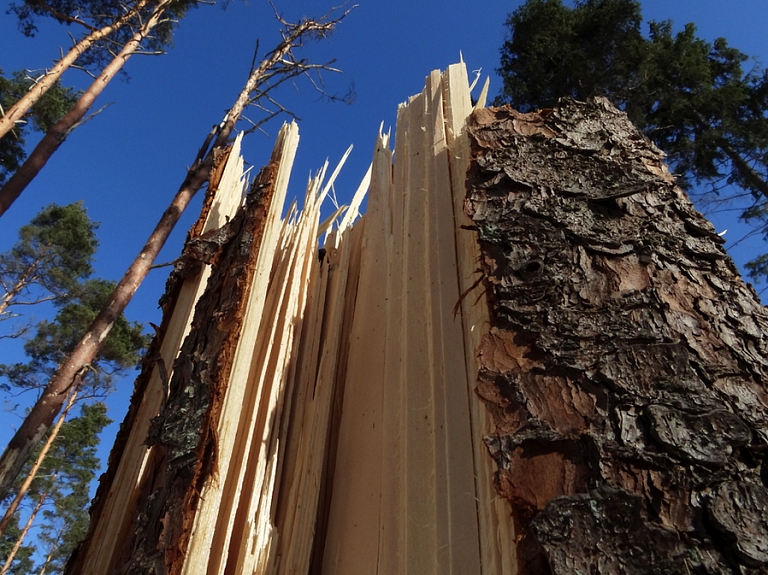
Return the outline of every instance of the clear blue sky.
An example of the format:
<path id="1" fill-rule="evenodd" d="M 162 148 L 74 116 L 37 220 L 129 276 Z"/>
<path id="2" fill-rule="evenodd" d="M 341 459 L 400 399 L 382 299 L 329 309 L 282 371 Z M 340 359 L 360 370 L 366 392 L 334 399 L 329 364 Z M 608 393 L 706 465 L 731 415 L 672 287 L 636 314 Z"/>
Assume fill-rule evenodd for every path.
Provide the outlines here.
<path id="1" fill-rule="evenodd" d="M 182 180 L 205 135 L 234 100 L 248 72 L 257 38 L 262 52 L 275 44 L 277 26 L 265 0 L 231 0 L 225 11 L 219 6 L 203 6 L 190 12 L 177 29 L 174 48 L 165 56 L 136 56 L 125 66 L 131 81 L 113 81 L 96 105 L 114 102 L 103 113 L 73 133 L 35 181 L 0 221 L 0 252 L 12 246 L 19 228 L 46 204 L 84 200 L 90 216 L 101 223 L 97 275 L 117 280 L 133 259 Z M 424 77 L 432 70 L 458 61 L 460 50 L 470 70 L 480 69 L 491 78 L 491 95 L 498 93 L 500 82 L 495 75 L 505 16 L 522 2 L 476 1 L 362 0 L 328 41 L 308 45 L 302 53 L 317 62 L 335 58 L 343 76 L 328 76 L 328 91 L 342 93 L 353 83 L 358 97 L 352 106 L 323 102 L 305 81 L 285 91 L 283 102 L 302 118 L 301 140 L 293 182 L 294 194 L 301 195 L 308 171 L 318 169 L 326 158 L 336 161 L 351 143 L 356 147 L 336 189 L 340 194 L 352 192 L 368 166 L 379 124 L 393 125 L 397 104 L 422 89 Z M 643 4 L 645 20 L 674 20 L 676 30 L 689 21 L 697 24 L 699 37 L 710 40 L 722 35 L 734 46 L 768 64 L 768 5 L 765 0 L 645 0 Z M 0 12 L 0 67 L 5 71 L 45 68 L 69 42 L 66 28 L 41 24 L 38 36 L 28 40 L 17 31 L 15 19 Z M 127 312 L 132 320 L 159 322 L 157 307 L 168 269 L 153 271 Z M 274 0 L 286 19 L 324 14 L 332 2 Z M 273 139 L 254 133 L 245 141 L 245 160 L 259 168 L 269 156 Z M 178 255 L 183 238 L 199 207 L 198 197 L 159 261 L 170 261 Z M 124 415 L 132 383 L 129 379 L 111 401 L 112 433 Z M 0 444 L 4 445 L 18 419 L 6 416 L 0 424 Z M 87 86 L 88 79 L 82 72 L 70 71 L 63 77 L 66 85 Z M 739 239 L 732 222 L 716 221 L 717 230 L 729 227 L 728 239 Z M 753 258 L 759 242 L 738 253 L 740 263 Z M 0 362 L 14 361 L 12 345 L 0 348 Z M 272 137 L 280 125 L 274 123 L 266 128 Z"/>

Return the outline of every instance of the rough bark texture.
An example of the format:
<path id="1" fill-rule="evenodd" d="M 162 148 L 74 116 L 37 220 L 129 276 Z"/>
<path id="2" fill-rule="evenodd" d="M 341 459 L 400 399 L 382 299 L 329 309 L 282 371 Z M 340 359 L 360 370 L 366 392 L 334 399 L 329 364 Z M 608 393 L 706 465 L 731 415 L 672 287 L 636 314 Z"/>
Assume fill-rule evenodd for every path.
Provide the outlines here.
<path id="1" fill-rule="evenodd" d="M 267 213 L 270 205 L 277 165 L 272 163 L 260 173 L 250 193 L 245 208 L 226 225 L 203 236 L 186 247 L 187 264 L 210 263 L 214 266 L 206 291 L 197 304 L 191 331 L 180 351 L 169 386 L 167 400 L 160 414 L 153 422 L 147 442 L 152 451 L 148 465 L 154 474 L 139 498 L 133 539 L 125 542 L 122 563 L 117 573 L 176 574 L 182 566 L 202 485 L 216 469 L 216 431 L 233 355 L 238 339 Z"/>
<path id="2" fill-rule="evenodd" d="M 497 489 L 511 503 L 516 527 L 520 573 L 536 574 L 768 573 L 768 466 L 765 462 L 768 436 L 767 339 L 768 316 L 752 290 L 742 282 L 710 223 L 697 213 L 663 166 L 663 156 L 605 99 L 586 104 L 564 100 L 557 109 L 522 115 L 507 108 L 482 110 L 474 115 L 470 132 L 473 149 L 466 208 L 477 226 L 493 327 L 479 350 L 481 367 L 477 390 L 493 415 L 497 431 L 485 440 L 498 466 Z"/>
<path id="3" fill-rule="evenodd" d="M 100 478 L 97 491 L 89 512 L 90 516 L 89 530 L 85 538 L 75 549 L 65 569 L 68 574 L 82 573 L 82 561 L 88 552 L 88 548 L 99 535 L 93 530 L 99 523 L 99 517 L 103 512 L 105 503 L 121 461 L 127 443 L 139 412 L 156 364 L 162 361 L 160 351 L 181 290 L 187 278 L 202 272 L 204 264 L 200 257 L 206 257 L 197 246 L 206 240 L 200 238 L 217 191 L 221 176 L 232 148 L 229 146 L 223 150 L 214 149 L 215 163 L 211 172 L 209 184 L 198 219 L 188 232 L 183 253 L 178 259 L 166 283 L 166 290 L 159 303 L 162 311 L 162 320 L 160 326 L 154 326 L 156 333 L 142 361 L 141 371 L 134 384 L 134 389 L 129 409 L 121 425 L 109 455 L 107 468 Z M 170 367 L 163 364 L 162 368 L 166 376 Z M 210 142 L 202 147 L 207 150 Z"/>

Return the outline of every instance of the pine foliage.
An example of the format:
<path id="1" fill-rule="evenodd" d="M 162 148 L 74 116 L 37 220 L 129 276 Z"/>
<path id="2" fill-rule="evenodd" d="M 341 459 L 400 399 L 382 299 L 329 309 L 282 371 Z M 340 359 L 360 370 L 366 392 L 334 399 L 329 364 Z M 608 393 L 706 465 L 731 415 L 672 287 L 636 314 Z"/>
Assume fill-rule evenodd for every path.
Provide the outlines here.
<path id="1" fill-rule="evenodd" d="M 727 185 L 737 185 L 753 199 L 741 216 L 765 228 L 768 199 L 768 71 L 745 67 L 748 57 L 721 38 L 708 42 L 696 36 L 696 27 L 691 22 L 675 33 L 671 21 L 643 23 L 640 3 L 635 0 L 577 0 L 571 8 L 559 0 L 529 0 L 507 17 L 506 23 L 509 33 L 501 49 L 500 73 L 505 85 L 496 103 L 506 102 L 523 111 L 552 107 L 563 95 L 582 100 L 595 96 L 606 96 L 626 112 L 631 120 L 668 155 L 670 164 L 684 185 L 705 184 L 718 201 L 736 194 L 721 192 Z M 750 268 L 757 276 L 767 276 L 768 268 L 758 260 Z"/>
<path id="2" fill-rule="evenodd" d="M 26 156 L 25 147 L 26 139 L 32 131 L 47 132 L 77 101 L 79 94 L 75 89 L 67 88 L 57 81 L 32 107 L 21 122 L 17 122 L 13 130 L 0 139 L 0 185 L 21 165 Z M 30 71 L 16 71 L 6 78 L 0 69 L 0 108 L 3 113 L 21 98 L 35 84 L 35 79 Z"/>

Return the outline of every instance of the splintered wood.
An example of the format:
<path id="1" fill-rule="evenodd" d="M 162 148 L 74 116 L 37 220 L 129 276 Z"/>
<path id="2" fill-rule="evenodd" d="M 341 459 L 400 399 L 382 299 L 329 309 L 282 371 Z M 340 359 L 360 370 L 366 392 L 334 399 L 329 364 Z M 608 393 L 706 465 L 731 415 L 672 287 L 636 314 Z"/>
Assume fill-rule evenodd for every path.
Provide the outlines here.
<path id="1" fill-rule="evenodd" d="M 292 205 L 282 220 L 289 175 L 299 138 L 295 123 L 282 128 L 271 162 L 259 175 L 242 203 L 242 160 L 237 142 L 209 195 L 204 221 L 195 227 L 170 281 L 164 304 L 164 320 L 137 384 L 132 404 L 95 501 L 89 536 L 69 564 L 68 573 L 271 574 L 508 574 L 513 537 L 508 511 L 494 493 L 493 464 L 482 439 L 493 430 L 474 391 L 477 374 L 476 348 L 489 323 L 487 305 L 474 288 L 479 251 L 462 208 L 470 152 L 464 124 L 472 109 L 464 64 L 428 76 L 425 89 L 398 109 L 394 155 L 388 134 L 379 134 L 371 168 L 348 206 L 321 224 L 320 210 L 342 164 L 326 179 L 327 164 L 309 183 L 301 211 Z M 367 191 L 367 213 L 358 214 Z"/>

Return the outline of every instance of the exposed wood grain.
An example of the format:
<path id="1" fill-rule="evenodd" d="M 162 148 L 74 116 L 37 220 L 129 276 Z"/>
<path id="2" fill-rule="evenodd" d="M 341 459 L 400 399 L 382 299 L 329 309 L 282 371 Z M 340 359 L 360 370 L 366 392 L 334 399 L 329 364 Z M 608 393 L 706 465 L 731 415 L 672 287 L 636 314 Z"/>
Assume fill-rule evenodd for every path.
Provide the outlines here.
<path id="1" fill-rule="evenodd" d="M 158 415 L 167 393 L 168 382 L 163 381 L 163 372 L 169 377 L 183 339 L 189 331 L 194 307 L 205 287 L 210 271 L 209 264 L 196 262 L 197 273 L 190 273 L 188 261 L 191 252 L 188 248 L 168 282 L 163 309 L 163 320 L 145 360 L 142 375 L 137 381 L 130 409 L 110 456 L 109 472 L 102 478 L 95 502 L 91 510 L 90 533 L 100 535 L 89 537 L 73 558 L 70 568 L 96 575 L 109 573 L 114 569 L 119 543 L 130 536 L 136 501 L 144 478 L 149 451 L 145 443 L 151 419 Z M 225 158 L 218 164 L 210 184 L 199 219 L 190 232 L 186 246 L 191 246 L 193 240 L 218 228 L 234 215 L 241 204 L 243 191 L 243 159 L 240 155 L 240 145 L 242 138 L 238 137 Z"/>
<path id="2" fill-rule="evenodd" d="M 487 456 L 487 449 L 481 439 L 492 433 L 493 425 L 488 412 L 475 393 L 475 383 L 478 378 L 479 364 L 477 354 L 484 334 L 488 332 L 490 324 L 489 311 L 482 285 L 478 280 L 482 278 L 480 265 L 481 251 L 475 236 L 471 231 L 472 219 L 465 213 L 466 189 L 466 176 L 470 162 L 470 146 L 466 128 L 472 106 L 466 87 L 468 81 L 465 65 L 451 65 L 444 75 L 446 134 L 449 150 L 448 155 L 451 179 L 454 219 L 453 229 L 456 239 L 458 285 L 460 294 L 454 311 L 460 314 L 463 329 L 465 374 L 469 406 L 474 463 L 474 476 L 477 507 L 482 574 L 513 573 L 514 549 L 507 543 L 515 539 L 509 516 L 508 504 L 497 495 L 493 484 L 494 464 Z"/>

